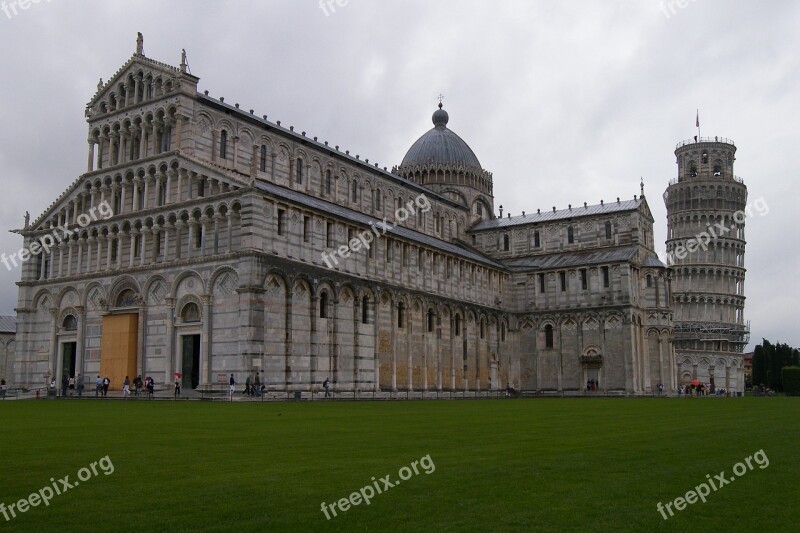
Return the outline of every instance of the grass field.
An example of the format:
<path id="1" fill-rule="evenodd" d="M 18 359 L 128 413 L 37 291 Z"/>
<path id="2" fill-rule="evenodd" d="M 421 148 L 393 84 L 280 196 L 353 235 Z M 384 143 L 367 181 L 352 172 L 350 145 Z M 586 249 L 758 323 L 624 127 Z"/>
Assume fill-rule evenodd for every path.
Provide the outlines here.
<path id="1" fill-rule="evenodd" d="M 0 513 L 0 531 L 150 530 L 155 531 L 649 531 L 786 531 L 795 530 L 800 492 L 798 457 L 800 401 L 791 398 L 673 399 L 563 399 L 388 402 L 220 403 L 153 401 L 0 401 L 0 502 L 8 506 L 67 475 L 72 485 L 81 469 L 107 455 L 114 469 L 108 476 L 96 467 L 99 474 L 6 522 Z M 665 521 L 655 506 L 673 500 L 723 471 L 729 479 L 735 464 L 763 449 L 770 465 L 752 470 Z M 436 468 L 431 473 L 403 471 L 406 481 L 384 492 L 327 520 L 320 506 L 344 498 L 390 473 L 393 483 L 402 468 L 427 455 Z"/>

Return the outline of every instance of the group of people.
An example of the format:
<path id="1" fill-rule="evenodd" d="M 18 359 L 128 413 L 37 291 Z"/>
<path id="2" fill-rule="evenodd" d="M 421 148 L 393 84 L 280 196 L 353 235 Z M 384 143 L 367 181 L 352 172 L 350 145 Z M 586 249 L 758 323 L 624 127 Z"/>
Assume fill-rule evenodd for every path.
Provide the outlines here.
<path id="1" fill-rule="evenodd" d="M 77 389 L 78 396 L 82 396 L 84 385 L 83 379 L 80 373 L 76 377 L 66 375 L 65 373 L 62 377 L 62 396 L 73 396 Z M 52 378 L 50 384 L 50 389 L 54 392 L 56 387 L 55 378 Z"/>
<path id="2" fill-rule="evenodd" d="M 587 382 L 587 390 L 589 391 L 593 391 L 598 390 L 599 386 L 598 381 L 595 379 L 589 379 Z"/>
<path id="3" fill-rule="evenodd" d="M 717 389 L 714 392 L 714 388 L 709 384 L 698 383 L 678 387 L 678 392 L 679 396 L 684 395 L 688 397 L 695 396 L 699 396 L 697 397 L 708 395 L 709 391 L 713 391 L 714 395 L 719 395 L 719 391 L 723 389 Z"/>
<path id="4" fill-rule="evenodd" d="M 263 395 L 266 390 L 266 385 L 262 384 L 261 378 L 260 376 L 261 372 L 257 372 L 252 380 L 249 373 L 245 381 L 245 386 L 243 392 L 244 395 L 254 397 Z"/>

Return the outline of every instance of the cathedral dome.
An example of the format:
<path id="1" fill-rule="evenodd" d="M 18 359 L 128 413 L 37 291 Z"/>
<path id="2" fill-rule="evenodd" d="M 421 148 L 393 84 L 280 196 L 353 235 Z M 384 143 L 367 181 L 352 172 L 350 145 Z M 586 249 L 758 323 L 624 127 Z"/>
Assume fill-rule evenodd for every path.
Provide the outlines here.
<path id="1" fill-rule="evenodd" d="M 413 144 L 404 157 L 400 166 L 404 168 L 410 168 L 416 166 L 429 166 L 442 165 L 471 167 L 475 169 L 482 169 L 480 163 L 471 148 L 455 133 L 446 127 L 450 117 L 439 103 L 439 109 L 434 112 L 432 118 L 435 127 L 425 133 Z"/>

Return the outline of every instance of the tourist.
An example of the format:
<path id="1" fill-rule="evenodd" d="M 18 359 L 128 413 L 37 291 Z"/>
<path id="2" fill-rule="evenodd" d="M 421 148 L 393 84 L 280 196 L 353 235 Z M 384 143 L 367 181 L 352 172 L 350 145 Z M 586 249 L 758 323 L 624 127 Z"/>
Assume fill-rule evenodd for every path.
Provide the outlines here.
<path id="1" fill-rule="evenodd" d="M 181 388 L 181 384 L 179 378 L 176 377 L 175 381 L 174 392 L 174 397 L 176 400 L 179 396 L 180 398 Z"/>
<path id="2" fill-rule="evenodd" d="M 138 375 L 134 380 L 135 396 L 139 398 L 142 388 L 143 384 L 141 375 Z"/>
<path id="3" fill-rule="evenodd" d="M 256 391 L 260 393 L 261 389 L 261 387 L 260 372 L 256 373 L 256 374 L 254 382 L 253 395 L 254 396 L 256 395 Z"/>
<path id="4" fill-rule="evenodd" d="M 76 380 L 77 382 L 77 386 L 78 396 L 81 397 L 84 389 L 84 378 L 79 372 Z"/>
<path id="5" fill-rule="evenodd" d="M 129 389 L 130 385 L 130 381 L 129 376 L 126 375 L 125 378 L 123 385 L 123 397 L 125 397 L 126 398 L 130 396 L 130 391 Z"/>
<path id="6" fill-rule="evenodd" d="M 323 383 L 323 386 L 325 390 L 325 396 L 326 398 L 330 396 L 330 381 L 328 377 L 327 376 Z"/>
<path id="7" fill-rule="evenodd" d="M 230 376 L 229 383 L 229 387 L 230 399 L 232 402 L 235 391 L 236 382 L 234 378 L 234 374 L 231 374 Z"/>
<path id="8" fill-rule="evenodd" d="M 62 378 L 62 388 L 61 395 L 66 397 L 68 388 L 69 380 L 66 374 L 64 374 Z"/>
<path id="9" fill-rule="evenodd" d="M 111 380 L 110 380 L 108 376 L 104 377 L 106 378 L 103 378 L 102 385 L 102 393 L 103 397 L 107 397 L 107 395 Z"/>
<path id="10" fill-rule="evenodd" d="M 95 396 L 98 397 L 100 396 L 102 389 L 102 380 L 99 374 L 98 373 L 96 380 L 96 387 Z"/>
<path id="11" fill-rule="evenodd" d="M 251 377 L 248 373 L 248 375 L 245 382 L 244 394 L 246 395 L 250 395 L 251 393 L 250 380 L 251 382 Z"/>
<path id="12" fill-rule="evenodd" d="M 154 396 L 154 379 L 148 376 L 147 379 L 147 384 L 148 396 L 151 400 Z"/>
<path id="13" fill-rule="evenodd" d="M 73 396 L 74 395 L 75 387 L 75 379 L 73 376 L 69 376 L 68 381 L 68 392 L 69 396 Z"/>

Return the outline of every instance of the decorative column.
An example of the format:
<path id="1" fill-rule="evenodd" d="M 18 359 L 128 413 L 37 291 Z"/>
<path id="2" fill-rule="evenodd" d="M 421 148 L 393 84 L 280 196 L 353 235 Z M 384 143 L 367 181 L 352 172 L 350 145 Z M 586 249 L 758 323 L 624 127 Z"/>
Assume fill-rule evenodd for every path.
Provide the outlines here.
<path id="1" fill-rule="evenodd" d="M 87 252 L 86 271 L 87 273 L 92 271 L 92 251 L 94 247 L 94 243 L 96 240 L 95 236 L 90 234 L 87 239 Z"/>
<path id="2" fill-rule="evenodd" d="M 203 322 L 202 327 L 203 333 L 200 354 L 200 366 L 201 370 L 200 385 L 205 385 L 209 383 L 209 373 L 211 366 L 210 362 L 211 350 L 211 319 L 212 321 L 211 311 L 212 295 L 202 295 L 203 311 Z"/>
<path id="3" fill-rule="evenodd" d="M 59 352 L 59 349 L 57 341 L 58 319 L 58 309 L 50 307 L 49 312 L 51 318 L 50 337 L 50 356 L 49 354 L 50 364 L 51 376 L 56 378 L 57 390 L 61 392 L 61 381 L 63 370 L 62 366 L 63 362 L 58 356 Z"/>
<path id="4" fill-rule="evenodd" d="M 106 264 L 105 269 L 110 271 L 111 267 L 112 247 L 114 237 L 109 233 L 106 237 L 107 246 L 106 247 Z"/>
<path id="5" fill-rule="evenodd" d="M 219 235 L 219 228 L 220 216 L 216 213 L 213 217 L 214 230 L 213 241 L 213 252 L 215 255 L 218 253 Z"/>
<path id="6" fill-rule="evenodd" d="M 166 348 L 165 383 L 169 383 L 174 372 L 177 371 L 176 363 L 174 326 L 175 318 L 175 298 L 168 297 L 165 299 L 166 305 L 167 318 L 166 325 L 166 334 L 167 344 Z"/>
<path id="7" fill-rule="evenodd" d="M 139 187 L 142 181 L 140 177 L 136 176 L 133 180 L 133 199 L 132 212 L 139 211 Z"/>
<path id="8" fill-rule="evenodd" d="M 76 345 L 76 370 L 81 376 L 85 384 L 86 377 L 84 365 L 84 356 L 85 346 L 84 348 L 86 314 L 84 306 L 76 306 L 77 318 L 78 323 Z M 76 374 L 76 381 L 78 379 Z M 79 385 L 77 382 L 76 387 Z"/>
<path id="9" fill-rule="evenodd" d="M 94 164 L 94 152 L 95 140 L 91 138 L 87 140 L 88 144 L 88 148 L 87 167 L 87 172 L 91 172 L 95 169 L 93 168 Z"/>
<path id="10" fill-rule="evenodd" d="M 130 241 L 129 264 L 129 268 L 133 267 L 135 258 L 135 245 L 136 239 L 140 234 L 139 230 L 135 227 L 130 229 Z"/>
<path id="11" fill-rule="evenodd" d="M 71 237 L 67 242 L 68 252 L 68 258 L 66 268 L 66 276 L 71 276 L 71 268 L 73 257 L 74 242 Z"/>
<path id="12" fill-rule="evenodd" d="M 139 264 L 144 265 L 145 263 L 147 242 L 147 236 L 150 231 L 148 228 L 144 227 L 140 231 L 141 235 L 140 240 L 140 257 Z"/>

